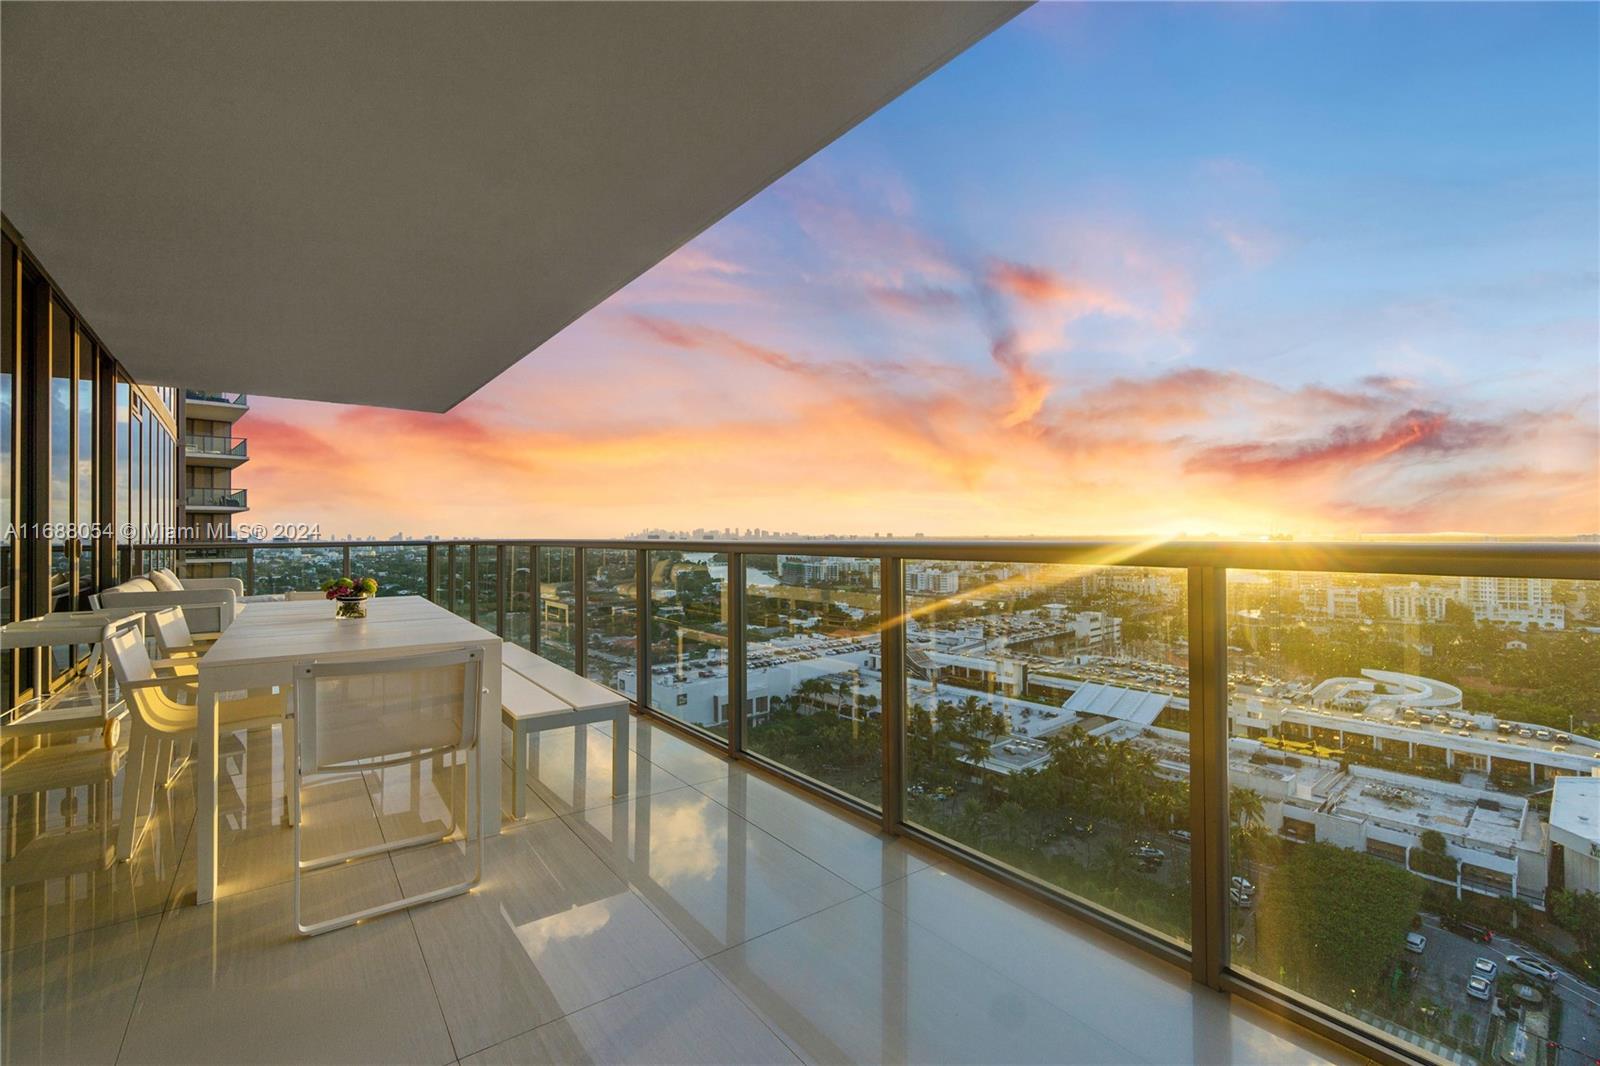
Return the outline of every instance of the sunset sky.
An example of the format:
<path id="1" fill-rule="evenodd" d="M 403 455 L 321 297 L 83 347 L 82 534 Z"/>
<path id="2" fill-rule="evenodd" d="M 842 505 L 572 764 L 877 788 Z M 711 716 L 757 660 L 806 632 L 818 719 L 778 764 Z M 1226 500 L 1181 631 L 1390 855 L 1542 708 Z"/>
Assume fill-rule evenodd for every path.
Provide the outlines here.
<path id="1" fill-rule="evenodd" d="M 754 527 L 812 534 L 1028 535 L 1481 532 L 1561 534 L 1600 531 L 1600 8 L 1592 4 L 1038 5 L 992 35 L 663 262 L 445 416 L 257 398 L 239 428 L 252 456 L 235 480 L 250 491 L 250 522 L 318 522 L 324 535 L 619 536 L 645 528 Z"/>

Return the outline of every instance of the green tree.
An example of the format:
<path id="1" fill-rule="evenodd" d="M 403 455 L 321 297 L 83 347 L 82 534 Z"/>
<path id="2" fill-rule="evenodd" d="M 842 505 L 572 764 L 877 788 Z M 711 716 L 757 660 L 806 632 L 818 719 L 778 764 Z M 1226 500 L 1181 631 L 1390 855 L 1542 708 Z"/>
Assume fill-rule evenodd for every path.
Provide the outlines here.
<path id="1" fill-rule="evenodd" d="M 1325 843 L 1297 845 L 1270 875 L 1262 891 L 1257 920 L 1259 970 L 1263 975 L 1337 1006 L 1366 999 L 1379 987 L 1390 958 L 1401 945 L 1422 898 L 1424 882 L 1382 860 Z"/>

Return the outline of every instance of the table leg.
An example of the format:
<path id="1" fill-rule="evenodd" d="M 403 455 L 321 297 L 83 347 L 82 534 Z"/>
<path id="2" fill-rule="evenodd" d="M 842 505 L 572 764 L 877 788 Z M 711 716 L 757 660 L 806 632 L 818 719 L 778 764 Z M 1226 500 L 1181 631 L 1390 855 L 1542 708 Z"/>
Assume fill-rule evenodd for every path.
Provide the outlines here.
<path id="1" fill-rule="evenodd" d="M 496 640 L 485 646 L 482 687 L 486 690 L 481 701 L 477 744 L 498 744 L 501 738 L 502 693 L 501 688 L 502 659 L 500 642 Z M 501 776 L 502 761 L 498 749 L 477 761 L 479 794 L 477 808 L 478 831 L 484 836 L 497 836 L 501 828 Z"/>
<path id="2" fill-rule="evenodd" d="M 528 738 L 517 723 L 512 726 L 513 748 L 513 798 L 512 809 L 514 818 L 519 820 L 525 816 L 526 810 L 525 790 L 527 786 L 528 748 Z"/>
<path id="3" fill-rule="evenodd" d="M 612 719 L 613 747 L 613 794 L 618 797 L 626 796 L 629 792 L 628 740 L 629 726 L 628 714 L 625 710 Z"/>
<path id="4" fill-rule="evenodd" d="M 196 740 L 198 763 L 195 778 L 197 811 L 194 831 L 197 843 L 196 904 L 208 904 L 214 899 L 217 885 L 219 736 L 216 694 L 212 684 L 202 671 L 197 686 L 197 727 Z"/>

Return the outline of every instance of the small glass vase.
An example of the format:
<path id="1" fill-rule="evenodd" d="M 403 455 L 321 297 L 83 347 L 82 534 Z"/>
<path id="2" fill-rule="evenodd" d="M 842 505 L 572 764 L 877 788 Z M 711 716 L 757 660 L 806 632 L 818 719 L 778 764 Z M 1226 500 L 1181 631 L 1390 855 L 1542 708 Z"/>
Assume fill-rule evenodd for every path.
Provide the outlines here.
<path id="1" fill-rule="evenodd" d="M 336 597 L 336 619 L 363 619 L 367 617 L 367 597 L 363 595 L 356 596 L 344 596 Z"/>

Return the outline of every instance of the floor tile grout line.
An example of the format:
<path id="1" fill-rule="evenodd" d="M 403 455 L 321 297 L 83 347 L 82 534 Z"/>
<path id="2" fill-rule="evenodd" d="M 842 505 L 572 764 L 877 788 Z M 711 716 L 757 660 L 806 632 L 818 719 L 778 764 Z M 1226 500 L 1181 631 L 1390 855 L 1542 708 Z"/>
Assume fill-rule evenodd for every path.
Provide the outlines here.
<path id="1" fill-rule="evenodd" d="M 1089 1027 L 1110 1042 L 1127 1052 L 1133 1061 L 1149 1062 L 1115 1036 L 1103 1030 L 1091 1020 L 1036 993 L 1020 980 L 972 953 L 945 935 L 935 926 L 913 916 L 908 912 L 868 892 L 867 894 L 886 909 L 900 915 L 903 920 L 920 928 L 950 949 L 972 961 L 975 965 L 995 975 L 1065 1015 Z M 913 873 L 883 886 L 873 892 L 930 871 L 932 867 Z M 1041 922 L 1047 920 L 1040 916 L 1028 914 L 1033 920 Z"/>
<path id="2" fill-rule="evenodd" d="M 863 892 L 843 900 L 734 945 L 729 946 L 702 959 L 712 973 L 800 1062 L 807 1063 L 811 1061 L 767 1020 L 765 1013 L 743 993 L 736 983 L 725 976 L 711 960 L 744 948 L 756 941 L 785 929 L 794 924 L 820 916 L 828 911 L 852 902 L 868 893 Z"/>
<path id="3" fill-rule="evenodd" d="M 487 1051 L 523 1037 L 535 1031 L 557 1023 L 594 1008 L 653 983 L 681 973 L 696 966 L 704 965 L 705 960 L 695 956 L 688 962 L 630 986 L 611 993 L 581 1007 L 566 1012 L 465 1054 L 457 1056 L 459 1061 Z"/>
<path id="4" fill-rule="evenodd" d="M 156 917 L 156 929 L 151 939 L 144 963 L 140 970 L 140 976 L 129 1004 L 128 1014 L 113 1063 L 119 1063 L 126 1048 L 126 1042 L 139 1006 L 140 996 L 158 945 L 160 936 L 178 895 L 176 882 L 182 871 L 182 862 L 194 833 L 199 810 L 189 822 L 189 832 L 185 835 L 184 844 L 179 850 L 176 862 L 173 882 L 169 884 L 162 909 Z M 193 761 L 179 773 L 192 775 Z M 129 862 L 134 860 L 130 855 Z"/>
<path id="5" fill-rule="evenodd" d="M 416 926 L 414 908 L 407 907 L 405 916 L 418 950 L 439 1014 L 440 1023 L 451 1046 L 452 1055 L 458 1063 L 462 1056 L 449 1022 L 427 955 Z M 396 883 L 403 895 L 405 889 L 399 880 L 399 872 L 395 870 Z"/>
<path id="6" fill-rule="evenodd" d="M 923 857 L 912 848 L 906 847 L 907 854 L 925 864 L 922 868 L 889 878 L 874 885 L 862 886 L 817 858 L 802 850 L 776 829 L 763 825 L 750 815 L 737 810 L 730 804 L 715 797 L 698 786 L 690 786 L 712 801 L 778 841 L 832 875 L 863 892 L 872 892 L 912 874 L 938 864 L 933 856 Z M 869 832 L 870 836 L 879 840 L 886 847 L 896 843 L 905 848 L 905 842 Z M 833 812 L 818 808 L 819 813 L 832 816 Z"/>

